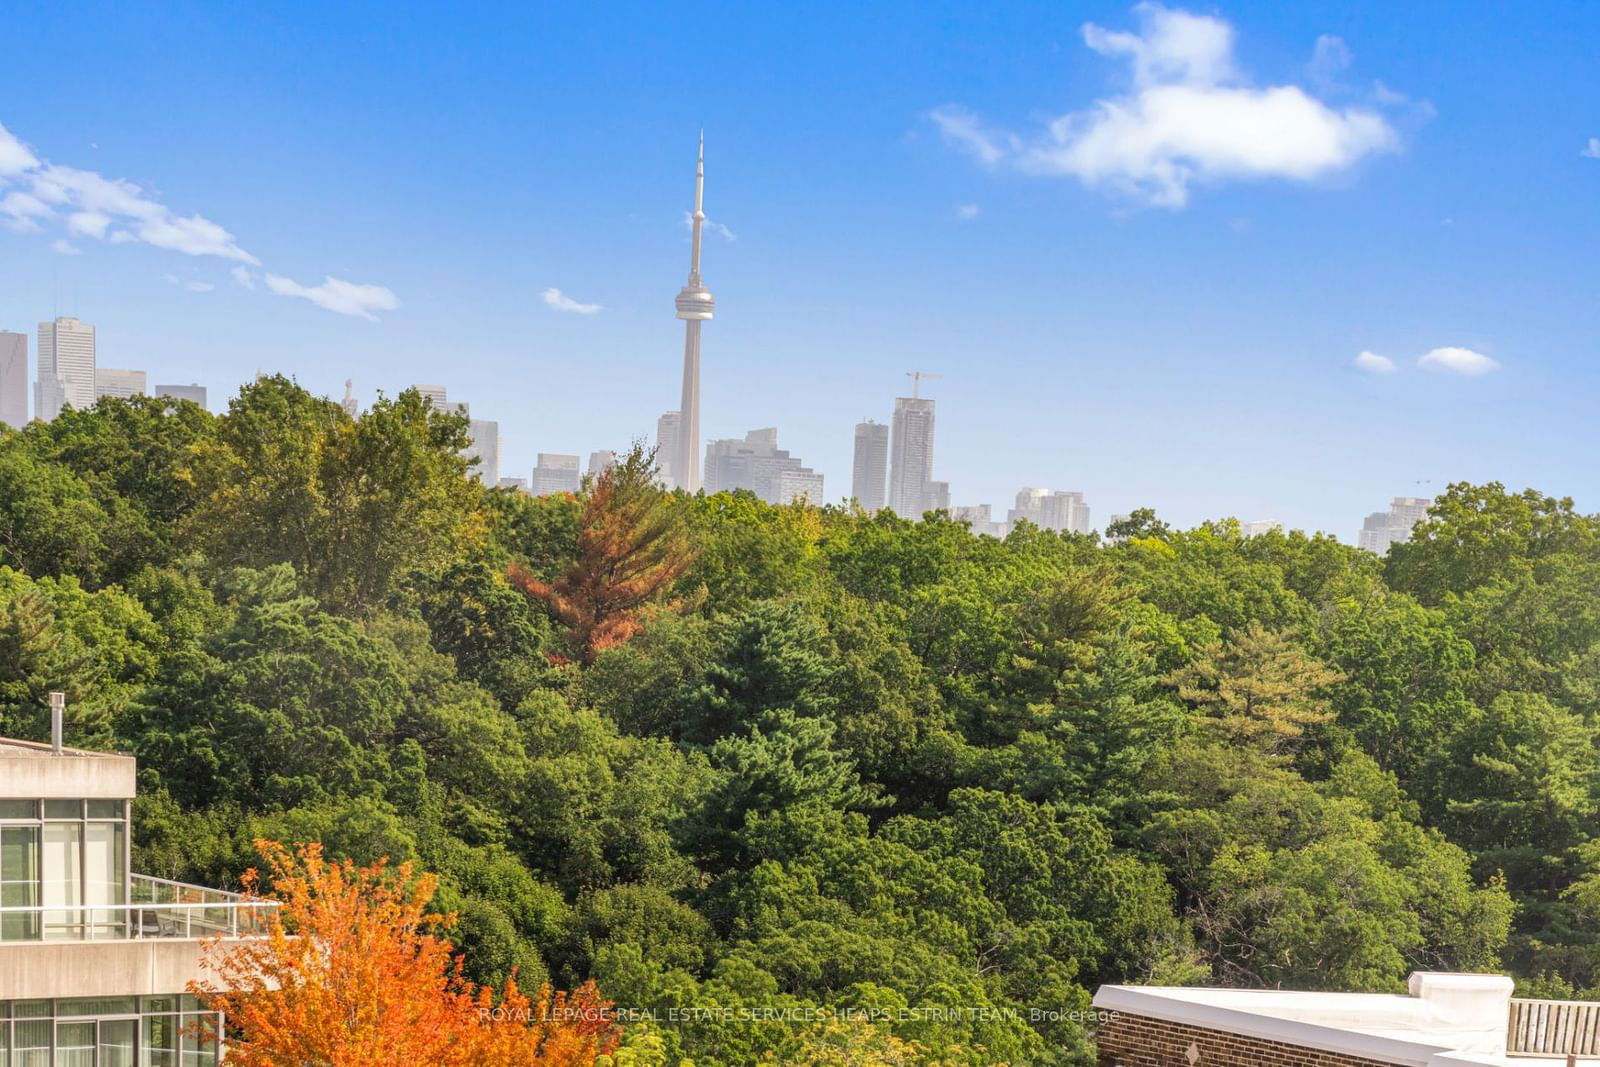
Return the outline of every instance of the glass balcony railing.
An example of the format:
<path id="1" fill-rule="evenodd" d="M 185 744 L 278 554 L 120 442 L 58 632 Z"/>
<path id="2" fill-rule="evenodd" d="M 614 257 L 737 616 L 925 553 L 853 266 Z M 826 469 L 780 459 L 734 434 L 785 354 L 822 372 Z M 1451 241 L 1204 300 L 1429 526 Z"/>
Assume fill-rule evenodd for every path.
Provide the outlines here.
<path id="1" fill-rule="evenodd" d="M 106 941 L 148 939 L 186 939 L 212 937 L 246 938 L 266 936 L 277 901 L 248 900 L 235 893 L 136 874 L 129 881 L 129 903 L 76 905 L 46 904 L 0 907 L 0 942 Z"/>

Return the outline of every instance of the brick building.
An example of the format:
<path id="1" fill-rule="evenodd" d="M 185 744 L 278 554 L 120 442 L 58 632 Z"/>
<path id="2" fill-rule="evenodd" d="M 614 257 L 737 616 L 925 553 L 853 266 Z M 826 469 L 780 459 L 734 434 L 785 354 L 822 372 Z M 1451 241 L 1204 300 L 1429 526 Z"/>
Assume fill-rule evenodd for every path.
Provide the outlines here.
<path id="1" fill-rule="evenodd" d="M 1410 975 L 1408 995 L 1166 987 L 1103 986 L 1093 1000 L 1101 1020 L 1097 1035 L 1100 1067 L 1535 1067 L 1566 1062 L 1573 1055 L 1592 1065 L 1600 1062 L 1600 1004 L 1513 999 L 1511 979 L 1496 975 L 1419 972 Z"/>

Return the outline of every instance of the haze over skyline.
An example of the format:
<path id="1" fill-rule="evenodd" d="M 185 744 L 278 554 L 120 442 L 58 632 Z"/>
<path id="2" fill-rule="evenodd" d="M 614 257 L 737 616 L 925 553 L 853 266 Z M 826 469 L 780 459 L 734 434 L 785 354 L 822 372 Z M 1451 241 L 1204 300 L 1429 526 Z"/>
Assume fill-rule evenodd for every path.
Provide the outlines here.
<path id="1" fill-rule="evenodd" d="M 696 24 L 645 5 L 584 13 L 285 5 L 271 10 L 14 5 L 0 19 L 9 51 L 0 89 L 0 328 L 33 333 L 59 309 L 98 327 L 101 363 L 211 387 L 214 407 L 257 370 L 280 371 L 337 400 L 352 377 L 360 399 L 431 381 L 502 427 L 501 473 L 525 477 L 538 453 L 620 448 L 678 405 L 683 343 L 671 296 L 683 282 L 697 130 L 706 127 L 708 229 L 703 272 L 719 306 L 703 347 L 701 443 L 767 426 L 826 479 L 831 500 L 848 492 L 855 422 L 888 419 L 914 368 L 940 372 L 934 478 L 951 483 L 953 503 L 1007 506 L 1022 484 L 1084 491 L 1100 528 L 1110 515 L 1148 504 L 1181 525 L 1229 514 L 1353 536 L 1363 516 L 1399 495 L 1432 495 L 1449 480 L 1503 480 L 1600 506 L 1600 483 L 1585 440 L 1600 376 L 1594 249 L 1600 241 L 1600 74 L 1584 53 L 1600 31 L 1600 13 L 1575 3 L 1507 33 L 1504 8 L 1469 2 L 1442 14 L 1361 3 L 1170 8 L 1030 3 L 982 13 L 932 5 L 786 10 L 709 6 Z M 74 55 L 73 78 L 52 74 L 64 53 Z"/>

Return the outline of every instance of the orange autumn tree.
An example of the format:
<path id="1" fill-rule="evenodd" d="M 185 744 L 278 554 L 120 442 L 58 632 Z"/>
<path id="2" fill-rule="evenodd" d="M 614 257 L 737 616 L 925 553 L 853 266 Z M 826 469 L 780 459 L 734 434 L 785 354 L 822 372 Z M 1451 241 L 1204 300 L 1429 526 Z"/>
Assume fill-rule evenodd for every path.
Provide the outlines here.
<path id="1" fill-rule="evenodd" d="M 603 649 L 626 643 L 643 627 L 641 608 L 660 597 L 693 561 L 694 556 L 683 517 L 683 501 L 658 487 L 652 456 L 636 445 L 626 459 L 598 475 L 591 483 L 579 517 L 576 559 L 555 582 L 545 582 L 514 562 L 508 578 L 529 597 L 544 602 L 567 628 L 568 641 L 588 666 Z"/>
<path id="2" fill-rule="evenodd" d="M 247 897 L 278 901 L 262 939 L 207 944 L 204 961 L 211 979 L 190 986 L 211 1009 L 223 1011 L 230 1034 L 227 1063 L 241 1067 L 375 1067 L 403 1064 L 449 1067 L 590 1067 L 619 1040 L 608 1005 L 590 982 L 569 995 L 544 989 L 531 999 L 509 979 L 499 994 L 464 979 L 451 943 L 428 931 L 449 925 L 450 918 L 427 911 L 437 879 L 385 861 L 365 867 L 325 860 L 320 845 L 304 845 L 293 851 L 274 841 L 255 842 L 270 872 L 271 891 L 261 897 L 257 871 L 246 872 Z"/>

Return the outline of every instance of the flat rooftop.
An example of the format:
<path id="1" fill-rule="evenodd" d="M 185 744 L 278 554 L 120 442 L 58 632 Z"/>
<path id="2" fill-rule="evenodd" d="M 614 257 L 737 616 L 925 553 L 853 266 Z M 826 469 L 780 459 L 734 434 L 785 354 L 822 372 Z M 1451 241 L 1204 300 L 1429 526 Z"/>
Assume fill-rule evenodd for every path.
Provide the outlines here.
<path id="1" fill-rule="evenodd" d="M 1097 1010 L 1145 1017 L 1413 1067 L 1460 1067 L 1467 1064 L 1519 1067 L 1565 1062 L 1567 1051 L 1577 1053 L 1580 1064 L 1600 1065 L 1595 1046 L 1600 1006 L 1591 1003 L 1515 1000 L 1512 979 L 1498 975 L 1418 971 L 1410 976 L 1408 994 L 1331 993 L 1302 991 L 1143 986 L 1102 986 L 1093 1000 Z"/>
<path id="2" fill-rule="evenodd" d="M 130 755 L 64 747 L 58 754 L 49 744 L 0 737 L 0 797 L 11 799 L 126 799 L 135 796 L 136 760 Z"/>

